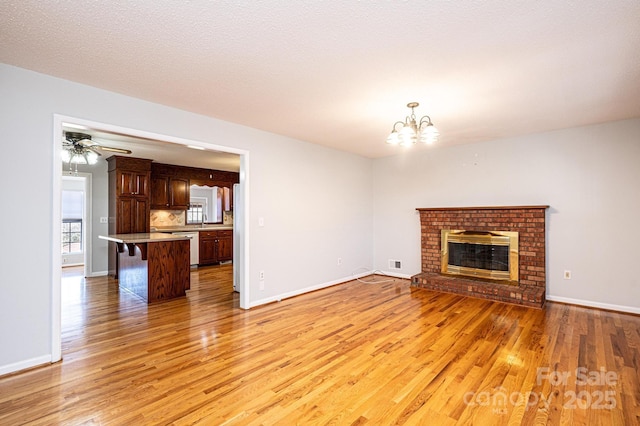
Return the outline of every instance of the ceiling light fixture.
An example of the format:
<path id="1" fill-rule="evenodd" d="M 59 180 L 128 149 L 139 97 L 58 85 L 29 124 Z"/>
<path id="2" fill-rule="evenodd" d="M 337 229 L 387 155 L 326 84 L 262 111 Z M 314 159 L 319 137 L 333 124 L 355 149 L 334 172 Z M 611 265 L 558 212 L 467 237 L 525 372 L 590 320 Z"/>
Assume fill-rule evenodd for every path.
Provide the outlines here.
<path id="1" fill-rule="evenodd" d="M 66 132 L 65 135 L 66 140 L 61 153 L 62 161 L 69 164 L 69 171 L 72 172 L 72 164 L 75 165 L 75 174 L 77 175 L 78 171 L 77 166 L 79 164 L 88 164 L 92 165 L 97 163 L 99 154 L 91 148 L 80 143 L 80 141 L 87 140 L 91 140 L 91 136 L 83 133 Z"/>
<path id="2" fill-rule="evenodd" d="M 406 107 L 411 108 L 411 115 L 406 117 L 405 121 L 399 121 L 394 123 L 391 134 L 387 138 L 386 143 L 393 145 L 410 146 L 414 144 L 418 141 L 422 143 L 431 144 L 438 141 L 439 133 L 431 121 L 430 116 L 423 116 L 418 123 L 413 109 L 419 106 L 419 102 L 409 102 Z M 396 128 L 399 123 L 403 126 L 399 129 Z"/>
<path id="3" fill-rule="evenodd" d="M 102 146 L 92 142 L 92 137 L 88 134 L 76 132 L 65 132 L 65 139 L 63 142 L 63 148 L 61 152 L 62 161 L 69 164 L 69 172 L 77 175 L 78 171 L 78 164 L 87 164 L 91 165 L 96 164 L 100 155 L 99 150 L 114 152 L 122 154 L 132 154 L 131 150 L 126 149 Z M 75 164 L 75 170 L 71 167 Z"/>

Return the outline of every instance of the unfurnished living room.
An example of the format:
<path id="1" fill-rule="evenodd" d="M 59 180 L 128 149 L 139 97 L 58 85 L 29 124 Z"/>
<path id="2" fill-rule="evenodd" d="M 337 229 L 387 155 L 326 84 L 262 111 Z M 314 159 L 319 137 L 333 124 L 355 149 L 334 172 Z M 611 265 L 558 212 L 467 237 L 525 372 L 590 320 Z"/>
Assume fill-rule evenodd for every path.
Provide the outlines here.
<path id="1" fill-rule="evenodd" d="M 640 281 L 637 274 L 640 196 L 640 4 L 636 0 L 588 1 L 223 2 L 29 0 L 0 2 L 0 116 L 3 194 L 0 299 L 0 425 L 153 425 L 390 424 L 429 425 L 640 424 Z"/>

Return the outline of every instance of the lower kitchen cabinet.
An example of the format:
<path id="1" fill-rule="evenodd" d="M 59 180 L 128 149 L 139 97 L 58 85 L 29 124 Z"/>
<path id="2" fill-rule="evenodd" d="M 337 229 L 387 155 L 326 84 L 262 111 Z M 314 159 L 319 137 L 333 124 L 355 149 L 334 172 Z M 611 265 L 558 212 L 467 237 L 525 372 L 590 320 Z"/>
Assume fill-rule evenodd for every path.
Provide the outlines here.
<path id="1" fill-rule="evenodd" d="M 199 236 L 199 264 L 204 265 L 220 263 L 220 262 L 233 260 L 233 230 L 218 230 L 216 231 L 200 231 Z"/>

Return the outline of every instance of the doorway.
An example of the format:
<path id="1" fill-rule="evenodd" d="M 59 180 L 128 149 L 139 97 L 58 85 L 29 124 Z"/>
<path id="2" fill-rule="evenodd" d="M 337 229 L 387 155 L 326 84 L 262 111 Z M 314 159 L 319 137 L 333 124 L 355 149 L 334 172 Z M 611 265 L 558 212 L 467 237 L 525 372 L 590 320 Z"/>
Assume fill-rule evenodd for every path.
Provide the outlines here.
<path id="1" fill-rule="evenodd" d="M 53 209 L 52 228 L 53 232 L 52 263 L 52 303 L 51 310 L 52 362 L 57 362 L 62 358 L 61 337 L 61 277 L 62 263 L 60 253 L 62 224 L 61 209 L 61 198 L 62 176 L 60 172 L 60 159 L 64 128 L 75 128 L 116 134 L 148 141 L 153 141 L 159 144 L 170 144 L 186 147 L 194 145 L 206 150 L 237 155 L 239 159 L 240 192 L 242 196 L 236 199 L 234 221 L 234 245 L 236 246 L 234 262 L 234 273 L 238 273 L 233 281 L 238 283 L 237 289 L 239 293 L 239 306 L 243 309 L 250 309 L 249 284 L 249 211 L 249 151 L 245 150 L 217 145 L 209 142 L 189 140 L 102 123 L 54 114 L 53 139 L 53 172 L 52 176 L 53 190 Z"/>
<path id="2" fill-rule="evenodd" d="M 77 173 L 70 175 L 62 175 L 61 209 L 62 218 L 61 229 L 61 261 L 63 267 L 83 265 L 85 278 L 91 275 L 91 256 L 92 250 L 91 237 L 92 225 L 91 227 L 92 184 L 91 173 Z"/>

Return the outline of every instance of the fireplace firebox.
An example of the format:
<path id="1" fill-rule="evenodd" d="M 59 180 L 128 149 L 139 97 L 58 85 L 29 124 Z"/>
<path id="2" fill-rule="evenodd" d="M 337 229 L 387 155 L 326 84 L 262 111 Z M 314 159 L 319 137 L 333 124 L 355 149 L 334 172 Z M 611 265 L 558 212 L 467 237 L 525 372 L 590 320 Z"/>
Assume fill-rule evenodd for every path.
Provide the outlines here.
<path id="1" fill-rule="evenodd" d="M 519 268 L 518 263 L 518 232 L 508 231 L 489 231 L 455 230 L 442 229 L 441 234 L 441 272 L 444 274 L 466 276 L 476 278 L 500 281 L 505 283 L 517 285 Z"/>

